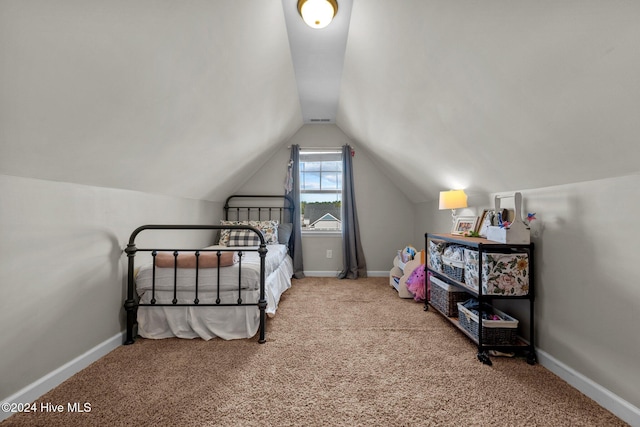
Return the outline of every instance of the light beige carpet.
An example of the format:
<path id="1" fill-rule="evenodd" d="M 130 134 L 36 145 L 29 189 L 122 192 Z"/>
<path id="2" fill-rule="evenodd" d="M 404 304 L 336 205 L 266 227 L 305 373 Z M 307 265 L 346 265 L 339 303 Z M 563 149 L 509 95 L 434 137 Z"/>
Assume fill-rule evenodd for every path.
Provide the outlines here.
<path id="1" fill-rule="evenodd" d="M 268 321 L 267 343 L 261 345 L 255 340 L 213 341 L 169 339 L 156 341 L 140 339 L 133 345 L 120 347 L 37 400 L 66 406 L 70 402 L 91 403 L 91 413 L 52 413 L 18 414 L 5 421 L 2 426 L 308 426 L 619 426 L 626 424 L 539 365 L 531 366 L 524 359 L 493 358 L 493 366 L 482 365 L 476 358 L 476 348 L 468 339 L 432 310 L 424 313 L 422 304 L 398 298 L 385 277 L 353 281 L 319 278 L 295 280 L 293 287 L 283 296 L 276 316 Z"/>

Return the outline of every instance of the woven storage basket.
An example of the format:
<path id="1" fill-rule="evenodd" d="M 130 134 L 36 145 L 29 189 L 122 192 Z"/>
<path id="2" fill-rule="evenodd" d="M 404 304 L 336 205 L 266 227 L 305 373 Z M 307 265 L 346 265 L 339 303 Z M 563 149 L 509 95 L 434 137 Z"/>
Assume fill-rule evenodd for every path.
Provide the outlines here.
<path id="1" fill-rule="evenodd" d="M 465 292 L 460 290 L 454 286 L 450 285 L 435 277 L 430 277 L 431 288 L 430 303 L 438 310 L 447 316 L 452 317 L 458 316 L 458 302 L 464 302 L 471 296 Z"/>
<path id="2" fill-rule="evenodd" d="M 443 273 L 455 280 L 460 282 L 464 282 L 464 275 L 465 271 L 464 266 L 464 260 L 453 260 L 443 256 L 442 259 L 442 263 Z"/>
<path id="3" fill-rule="evenodd" d="M 491 311 L 496 314 L 507 320 L 483 320 L 482 335 L 482 343 L 486 345 L 511 345 L 516 343 L 518 320 L 490 306 Z M 479 327 L 478 322 L 478 315 L 465 308 L 462 303 L 458 303 L 459 321 L 460 326 L 468 332 L 477 340 Z"/>

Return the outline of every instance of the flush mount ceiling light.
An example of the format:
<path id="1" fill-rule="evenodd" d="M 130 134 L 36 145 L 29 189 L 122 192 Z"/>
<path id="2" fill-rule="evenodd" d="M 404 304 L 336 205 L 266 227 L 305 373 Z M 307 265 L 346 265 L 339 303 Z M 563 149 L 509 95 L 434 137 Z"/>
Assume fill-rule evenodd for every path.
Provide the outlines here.
<path id="1" fill-rule="evenodd" d="M 299 13 L 307 25 L 313 28 L 318 29 L 324 28 L 330 23 L 337 13 L 338 7 L 336 0 L 299 0 L 297 5 Z"/>

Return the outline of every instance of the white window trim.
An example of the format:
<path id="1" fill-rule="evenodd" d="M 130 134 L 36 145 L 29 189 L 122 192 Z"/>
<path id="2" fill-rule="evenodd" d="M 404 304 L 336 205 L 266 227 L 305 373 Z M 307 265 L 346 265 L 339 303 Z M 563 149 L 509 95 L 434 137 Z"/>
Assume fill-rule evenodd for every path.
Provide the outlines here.
<path id="1" fill-rule="evenodd" d="M 337 231 L 315 230 L 308 230 L 302 229 L 301 234 L 301 235 L 305 237 L 307 236 L 328 237 L 342 237 L 342 233 L 341 231 Z"/>
<path id="2" fill-rule="evenodd" d="M 312 230 L 306 229 L 302 227 L 301 235 L 304 237 L 308 236 L 329 237 L 338 237 L 342 238 L 342 225 L 340 230 L 332 231 L 334 230 Z M 334 153 L 342 155 L 342 149 L 339 147 L 313 148 L 308 148 L 300 147 L 300 154 L 307 153 L 305 154 L 310 154 L 318 153 L 316 154 L 327 153 Z M 321 191 L 301 191 L 301 196 L 306 193 L 321 193 L 324 191 L 320 190 Z M 342 179 L 344 179 L 344 171 L 342 171 Z M 326 191 L 326 193 L 335 193 L 332 191 Z M 342 191 L 340 190 L 341 198 L 342 200 Z"/>

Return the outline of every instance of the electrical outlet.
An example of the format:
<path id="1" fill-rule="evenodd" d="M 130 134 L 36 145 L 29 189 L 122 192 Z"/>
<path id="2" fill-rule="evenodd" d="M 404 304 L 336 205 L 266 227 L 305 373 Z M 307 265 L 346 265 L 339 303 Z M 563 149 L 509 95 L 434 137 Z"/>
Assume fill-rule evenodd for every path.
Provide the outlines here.
<path id="1" fill-rule="evenodd" d="M 332 249 L 331 251 L 330 249 L 326 251 L 326 258 L 332 258 Z"/>

